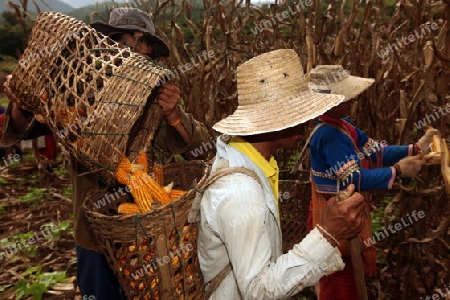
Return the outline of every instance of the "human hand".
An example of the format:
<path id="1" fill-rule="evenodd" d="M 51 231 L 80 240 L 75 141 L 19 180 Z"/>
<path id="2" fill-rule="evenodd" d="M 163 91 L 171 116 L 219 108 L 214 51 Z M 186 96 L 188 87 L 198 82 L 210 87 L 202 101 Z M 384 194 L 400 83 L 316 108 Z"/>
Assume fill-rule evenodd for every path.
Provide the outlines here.
<path id="1" fill-rule="evenodd" d="M 401 172 L 400 176 L 405 177 L 413 177 L 417 175 L 420 171 L 422 166 L 425 162 L 425 161 L 422 154 L 418 154 L 420 155 L 406 157 L 399 161 L 396 165 L 400 168 L 400 172 Z"/>
<path id="2" fill-rule="evenodd" d="M 364 197 L 359 193 L 354 193 L 356 187 L 352 184 L 348 186 L 345 192 L 349 196 L 344 200 L 337 196 L 327 201 L 327 207 L 326 207 L 321 220 L 320 225 L 337 240 L 348 239 L 356 236 L 361 232 L 363 224 L 363 217 L 365 209 L 365 204 Z"/>
<path id="3" fill-rule="evenodd" d="M 439 135 L 439 130 L 432 128 L 428 130 L 427 130 L 425 134 L 419 139 L 417 143 L 419 146 L 423 154 L 425 154 L 431 151 L 431 149 L 430 144 L 432 143 L 432 139 L 433 135 Z"/>
<path id="4" fill-rule="evenodd" d="M 180 89 L 176 86 L 172 84 L 168 83 L 164 83 L 159 89 L 156 98 L 157 103 L 163 110 L 163 114 L 169 124 L 177 121 L 180 117 L 180 112 L 178 106 L 180 99 Z"/>
<path id="5" fill-rule="evenodd" d="M 17 103 L 19 107 L 25 110 L 27 110 L 27 108 L 20 100 L 12 91 L 10 86 L 11 78 L 12 80 L 12 75 L 7 75 L 3 87 L 4 85 L 4 92 L 7 96 L 11 102 Z"/>

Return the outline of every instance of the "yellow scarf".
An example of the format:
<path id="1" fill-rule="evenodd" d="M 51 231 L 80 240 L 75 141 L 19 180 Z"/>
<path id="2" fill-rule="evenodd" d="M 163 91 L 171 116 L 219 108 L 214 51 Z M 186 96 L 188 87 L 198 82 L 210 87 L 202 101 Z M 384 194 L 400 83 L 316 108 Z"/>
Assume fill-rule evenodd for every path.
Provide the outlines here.
<path id="1" fill-rule="evenodd" d="M 239 137 L 233 137 L 228 145 L 236 149 L 240 152 L 247 156 L 262 170 L 269 181 L 271 188 L 275 198 L 275 203 L 279 214 L 278 182 L 279 176 L 279 171 L 277 163 L 275 159 L 271 156 L 269 162 L 249 143 L 243 139 Z"/>

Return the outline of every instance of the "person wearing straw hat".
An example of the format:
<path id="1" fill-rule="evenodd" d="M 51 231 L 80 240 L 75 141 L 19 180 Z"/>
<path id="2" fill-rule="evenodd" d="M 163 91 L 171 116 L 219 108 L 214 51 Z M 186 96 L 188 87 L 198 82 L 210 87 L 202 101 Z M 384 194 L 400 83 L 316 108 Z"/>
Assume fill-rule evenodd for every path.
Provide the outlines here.
<path id="1" fill-rule="evenodd" d="M 366 206 L 363 230 L 360 235 L 363 268 L 366 275 L 374 275 L 376 270 L 376 262 L 375 247 L 369 242 L 368 246 L 362 241 L 368 241 L 372 236 L 370 217 L 371 206 L 370 204 L 371 194 L 367 191 L 391 189 L 397 176 L 412 177 L 417 175 L 424 162 L 422 154 L 426 152 L 432 137 L 436 130 L 428 132 L 415 144 L 400 146 L 389 146 L 384 142 L 378 142 L 370 138 L 362 131 L 347 117 L 357 96 L 362 93 L 374 83 L 374 79 L 352 76 L 339 65 L 321 65 L 311 70 L 309 87 L 318 92 L 326 94 L 339 94 L 345 96 L 344 102 L 319 116 L 317 124 L 310 137 L 310 151 L 312 194 L 309 219 L 309 229 L 314 228 L 315 224 L 319 223 L 327 206 L 327 200 L 340 191 L 352 184 L 365 196 Z M 319 299 L 358 299 L 357 286 L 349 248 L 349 243 L 345 240 L 340 240 L 340 248 L 345 264 L 344 270 L 322 278 L 318 287 Z"/>
<path id="2" fill-rule="evenodd" d="M 98 242 L 82 209 L 82 203 L 87 192 L 102 188 L 98 178 L 90 173 L 84 166 L 73 159 L 71 163 L 71 174 L 74 204 L 74 237 L 76 245 L 77 259 L 77 282 L 80 288 L 83 299 L 109 300 L 126 299 L 118 281 L 101 252 Z M 176 154 L 180 154 L 187 159 L 204 159 L 208 153 L 199 153 L 192 151 L 202 147 L 203 143 L 208 143 L 210 139 L 209 133 L 204 125 L 185 112 L 179 107 L 180 95 L 180 89 L 171 83 L 164 83 L 159 88 L 156 98 L 157 103 L 163 108 L 164 121 L 159 127 L 155 137 L 155 144 L 161 151 Z M 123 45 L 130 46 L 134 51 L 148 56 L 153 59 L 170 55 L 169 49 L 159 36 L 155 36 L 155 28 L 149 15 L 143 11 L 133 8 L 112 9 L 109 23 L 95 22 L 91 26 L 106 35 L 110 35 Z M 8 79 L 4 85 L 6 93 L 10 99 L 5 127 L 5 134 L 0 142 L 0 145 L 8 146 L 15 143 L 21 139 L 28 139 L 49 133 L 49 129 L 42 124 L 35 121 L 34 117 L 21 105 L 21 101 L 11 92 Z M 198 155 L 193 157 L 192 153 Z"/>
<path id="3" fill-rule="evenodd" d="M 215 124 L 212 128 L 223 134 L 217 140 L 217 152 L 212 164 L 210 178 L 238 167 L 247 172 L 230 172 L 209 184 L 203 191 L 200 203 L 200 222 L 198 242 L 198 256 L 206 287 L 206 296 L 211 299 L 282 299 L 297 293 L 306 287 L 313 285 L 323 276 L 342 269 L 343 265 L 337 246 L 338 239 L 351 237 L 359 233 L 364 202 L 362 196 L 349 188 L 347 192 L 351 195 L 348 199 L 339 202 L 334 199 L 329 203 L 321 223 L 286 254 L 282 254 L 282 242 L 278 204 L 278 167 L 273 155 L 278 149 L 294 149 L 300 134 L 299 125 L 314 118 L 342 102 L 343 96 L 321 94 L 310 91 L 299 58 L 294 50 L 281 49 L 259 55 L 240 65 L 237 70 L 238 107 L 234 113 Z"/>

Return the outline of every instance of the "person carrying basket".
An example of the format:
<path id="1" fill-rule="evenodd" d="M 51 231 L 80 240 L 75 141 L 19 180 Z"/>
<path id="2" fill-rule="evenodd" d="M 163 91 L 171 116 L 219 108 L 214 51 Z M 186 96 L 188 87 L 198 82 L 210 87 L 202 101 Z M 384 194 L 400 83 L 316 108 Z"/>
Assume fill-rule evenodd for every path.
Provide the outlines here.
<path id="1" fill-rule="evenodd" d="M 278 149 L 295 149 L 299 137 L 301 124 L 320 115 L 342 102 L 344 96 L 315 93 L 308 89 L 308 79 L 303 73 L 299 58 L 295 51 L 290 49 L 282 49 L 262 54 L 244 63 L 237 68 L 238 107 L 234 113 L 215 124 L 212 128 L 223 134 L 217 140 L 217 153 L 212 165 L 210 178 L 215 180 L 204 189 L 200 205 L 200 222 L 198 242 L 198 256 L 206 287 L 206 296 L 210 299 L 285 299 L 318 282 L 321 277 L 343 269 L 344 265 L 338 247 L 338 240 L 354 237 L 361 231 L 364 199 L 360 193 L 353 193 L 354 185 L 345 191 L 349 197 L 333 197 L 327 204 L 326 210 L 321 221 L 302 241 L 298 241 L 288 253 L 282 255 L 282 241 L 278 203 L 278 166 L 273 156 Z M 218 174 L 224 175 L 218 179 Z"/>
<path id="2" fill-rule="evenodd" d="M 74 211 L 74 237 L 76 245 L 77 259 L 77 279 L 81 292 L 82 297 L 90 299 L 94 296 L 96 300 L 106 300 L 125 299 L 119 283 L 101 251 L 98 242 L 82 209 L 82 204 L 87 193 L 98 190 L 102 188 L 99 178 L 89 172 L 86 167 L 72 158 L 71 161 L 70 172 L 72 183 Z M 155 144 L 163 151 L 181 155 L 186 159 L 203 159 L 207 156 L 207 152 L 193 157 L 190 151 L 202 147 L 202 143 L 211 141 L 206 127 L 184 111 L 179 105 L 180 97 L 180 88 L 170 83 L 164 83 L 159 88 L 156 98 L 157 104 L 162 107 L 164 118 L 156 133 Z M 129 46 L 133 51 L 146 55 L 153 59 L 168 57 L 170 53 L 169 49 L 162 39 L 155 34 L 155 28 L 150 16 L 143 11 L 135 8 L 116 8 L 111 11 L 109 23 L 98 21 L 91 24 L 94 29 L 114 39 L 123 45 Z M 23 139 L 30 139 L 49 133 L 49 129 L 43 124 L 37 122 L 32 114 L 26 110 L 22 103 L 12 92 L 9 85 L 10 78 L 4 84 L 5 92 L 11 101 L 8 106 L 3 138 L 0 142 L 0 146 L 7 146 L 12 145 Z"/>

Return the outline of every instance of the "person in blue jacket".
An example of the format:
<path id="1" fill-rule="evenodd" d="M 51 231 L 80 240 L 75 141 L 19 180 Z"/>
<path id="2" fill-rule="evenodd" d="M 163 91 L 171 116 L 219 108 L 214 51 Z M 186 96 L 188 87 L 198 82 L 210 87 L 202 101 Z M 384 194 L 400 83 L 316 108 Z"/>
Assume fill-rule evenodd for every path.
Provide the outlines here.
<path id="1" fill-rule="evenodd" d="M 348 118 L 355 98 L 374 83 L 373 79 L 351 76 L 339 65 L 320 65 L 310 72 L 310 88 L 318 92 L 344 95 L 345 99 L 343 103 L 331 109 L 319 117 L 310 139 L 310 152 L 312 195 L 312 200 L 310 210 L 309 226 L 315 226 L 320 220 L 328 199 L 351 184 L 355 185 L 357 190 L 365 196 L 367 205 L 365 227 L 360 235 L 364 269 L 366 275 L 374 275 L 376 270 L 375 247 L 366 247 L 363 241 L 371 237 L 372 233 L 370 225 L 371 195 L 369 191 L 391 189 L 396 178 L 400 176 L 407 177 L 413 177 L 417 175 L 424 163 L 423 154 L 428 151 L 432 136 L 439 133 L 435 130 L 430 130 L 415 144 L 399 146 L 389 146 L 385 141 L 379 142 L 369 137 Z M 318 288 L 320 300 L 329 299 L 358 299 L 356 284 L 347 241 L 340 241 L 340 249 L 346 266 L 344 270 L 322 278 Z"/>

